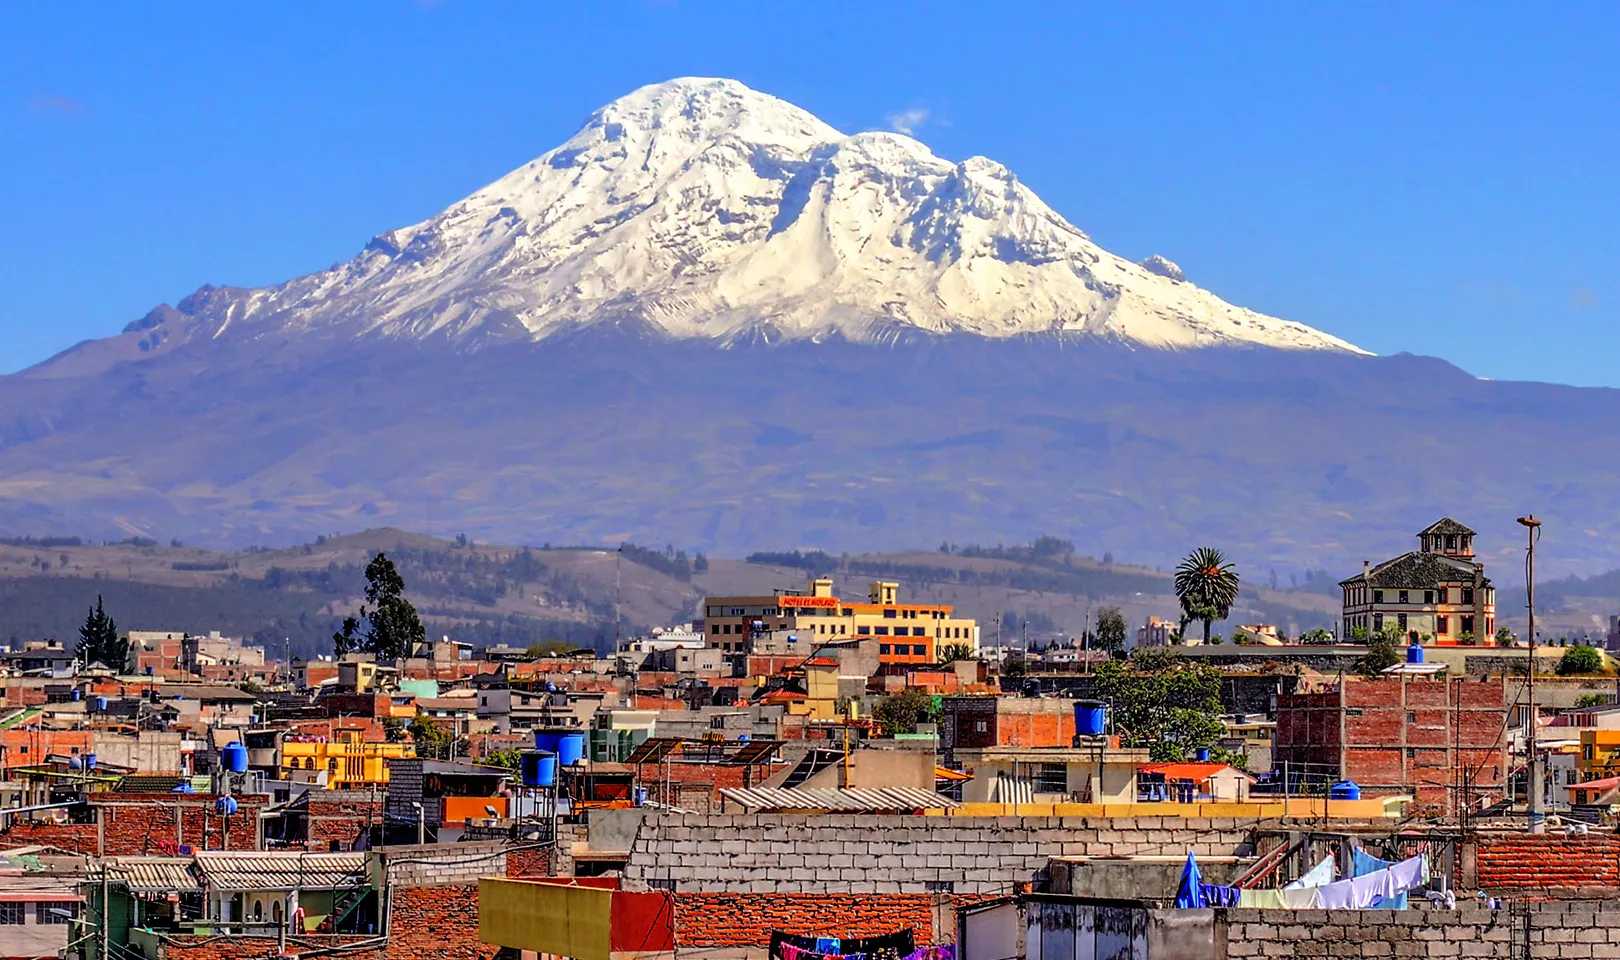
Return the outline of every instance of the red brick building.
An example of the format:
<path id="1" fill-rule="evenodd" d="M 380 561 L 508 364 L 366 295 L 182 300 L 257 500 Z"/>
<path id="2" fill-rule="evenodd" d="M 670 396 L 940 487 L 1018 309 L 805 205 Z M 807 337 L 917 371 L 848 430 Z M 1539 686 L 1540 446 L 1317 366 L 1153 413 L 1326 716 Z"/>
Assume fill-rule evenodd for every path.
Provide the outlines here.
<path id="1" fill-rule="evenodd" d="M 1477 804 L 1501 797 L 1509 762 L 1505 681 L 1500 678 L 1448 678 L 1444 676 L 1399 675 L 1374 680 L 1347 678 L 1328 691 L 1279 695 L 1272 766 L 1280 771 L 1285 764 L 1310 775 L 1353 780 L 1369 795 L 1413 794 L 1420 804 L 1436 806 L 1454 814 L 1459 796 Z"/>

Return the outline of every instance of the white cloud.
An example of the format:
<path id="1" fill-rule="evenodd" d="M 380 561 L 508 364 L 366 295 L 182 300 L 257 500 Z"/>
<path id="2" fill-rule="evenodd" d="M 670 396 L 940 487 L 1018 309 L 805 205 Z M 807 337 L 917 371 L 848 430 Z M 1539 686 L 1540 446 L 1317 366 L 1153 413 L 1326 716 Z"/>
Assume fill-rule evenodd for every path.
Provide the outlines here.
<path id="1" fill-rule="evenodd" d="M 892 130 L 909 136 L 914 134 L 930 117 L 930 112 L 927 108 L 914 107 L 904 111 L 888 115 L 887 120 Z"/>

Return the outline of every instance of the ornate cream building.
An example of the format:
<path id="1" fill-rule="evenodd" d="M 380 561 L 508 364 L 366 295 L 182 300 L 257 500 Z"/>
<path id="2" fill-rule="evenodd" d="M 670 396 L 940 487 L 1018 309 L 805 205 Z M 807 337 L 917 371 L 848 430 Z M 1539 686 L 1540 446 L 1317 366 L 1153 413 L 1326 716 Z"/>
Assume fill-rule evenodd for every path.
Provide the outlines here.
<path id="1" fill-rule="evenodd" d="M 1476 532 L 1447 517 L 1418 532 L 1421 548 L 1374 566 L 1365 562 L 1362 574 L 1340 582 L 1344 597 L 1340 639 L 1350 639 L 1359 630 L 1371 636 L 1392 625 L 1409 640 L 1444 646 L 1471 644 L 1492 647 L 1496 630 L 1494 586 L 1484 574 L 1483 564 L 1475 561 L 1473 543 Z"/>

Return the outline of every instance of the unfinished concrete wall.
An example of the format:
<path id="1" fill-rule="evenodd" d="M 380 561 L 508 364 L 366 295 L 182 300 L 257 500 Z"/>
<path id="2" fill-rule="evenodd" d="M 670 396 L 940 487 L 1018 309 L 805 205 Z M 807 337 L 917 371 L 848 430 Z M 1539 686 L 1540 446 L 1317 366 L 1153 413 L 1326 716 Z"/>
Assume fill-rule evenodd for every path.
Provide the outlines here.
<path id="1" fill-rule="evenodd" d="M 1469 902 L 1452 911 L 1424 906 L 1404 911 L 1238 910 L 1219 911 L 1225 914 L 1224 953 L 1217 952 L 1215 960 L 1263 957 L 1385 958 L 1394 957 L 1522 957 L 1582 960 L 1620 957 L 1620 902 L 1519 903 L 1496 911 Z M 1217 928 L 1217 944 L 1223 940 Z"/>
<path id="2" fill-rule="evenodd" d="M 1247 853 L 1254 820 L 1183 818 L 950 817 L 853 815 L 798 816 L 666 815 L 646 818 L 632 846 L 624 874 L 625 889 L 753 893 L 909 893 L 1002 894 L 1032 882 L 1052 858 L 1064 856 L 1184 856 L 1189 848 L 1202 857 L 1223 857 Z"/>

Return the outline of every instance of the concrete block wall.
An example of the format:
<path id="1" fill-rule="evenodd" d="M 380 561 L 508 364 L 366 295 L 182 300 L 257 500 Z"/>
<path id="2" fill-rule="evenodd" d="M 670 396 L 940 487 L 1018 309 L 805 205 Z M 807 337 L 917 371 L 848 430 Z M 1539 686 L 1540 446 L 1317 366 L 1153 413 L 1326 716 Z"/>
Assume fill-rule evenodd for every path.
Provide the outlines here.
<path id="1" fill-rule="evenodd" d="M 441 845 L 384 847 L 378 850 L 390 881 L 397 888 L 476 884 L 480 877 L 506 876 L 508 867 L 506 845 L 501 842 L 477 842 Z"/>
<path id="2" fill-rule="evenodd" d="M 1426 958 L 1518 957 L 1588 960 L 1620 959 L 1620 902 L 1527 902 L 1495 911 L 1471 902 L 1454 910 L 1424 907 L 1401 911 L 1225 910 L 1224 953 L 1218 948 L 1223 939 L 1217 928 L 1217 958 L 1238 959 L 1280 957 L 1365 958 L 1421 957 Z"/>
<path id="3" fill-rule="evenodd" d="M 1032 882 L 1052 858 L 1071 856 L 1183 856 L 1190 849 L 1205 857 L 1247 854 L 1254 820 L 1173 818 L 952 817 L 855 815 L 666 815 L 646 818 L 633 843 L 623 877 L 628 890 L 671 889 L 681 892 L 752 893 L 1002 894 Z"/>

